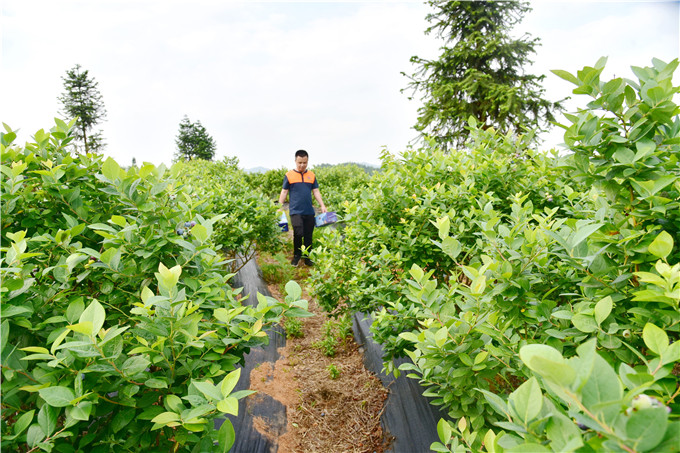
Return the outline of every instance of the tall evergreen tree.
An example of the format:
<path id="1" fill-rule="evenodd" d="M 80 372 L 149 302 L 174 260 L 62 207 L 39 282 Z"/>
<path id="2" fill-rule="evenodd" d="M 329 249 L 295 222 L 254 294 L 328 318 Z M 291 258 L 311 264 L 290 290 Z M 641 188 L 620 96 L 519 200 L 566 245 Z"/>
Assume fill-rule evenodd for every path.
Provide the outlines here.
<path id="1" fill-rule="evenodd" d="M 465 127 L 471 115 L 485 128 L 493 127 L 504 133 L 510 131 L 520 133 L 525 130 L 543 131 L 547 123 L 554 120 L 553 112 L 561 110 L 560 102 L 551 102 L 543 98 L 544 90 L 540 84 L 544 77 L 526 74 L 522 67 L 531 63 L 529 57 L 539 40 L 526 35 L 514 40 L 509 34 L 513 26 L 520 22 L 530 8 L 525 1 L 454 1 L 428 0 L 428 4 L 435 10 L 426 17 L 430 24 L 425 33 L 434 33 L 445 42 L 438 60 L 428 60 L 415 56 L 410 61 L 420 67 L 410 78 L 409 88 L 413 90 L 411 98 L 419 91 L 422 95 L 423 106 L 419 108 L 419 115 L 415 129 L 424 136 L 432 138 L 445 148 L 460 146 L 465 142 L 468 132 Z"/>
<path id="2" fill-rule="evenodd" d="M 58 99 L 63 105 L 62 113 L 69 118 L 78 118 L 76 129 L 76 140 L 80 141 L 84 152 L 99 152 L 105 147 L 101 131 L 90 133 L 91 129 L 106 117 L 106 110 L 100 93 L 98 89 L 98 83 L 92 78 L 88 78 L 88 70 L 82 70 L 79 64 L 66 72 L 66 77 L 62 77 L 65 92 Z"/>
<path id="3" fill-rule="evenodd" d="M 205 128 L 199 121 L 192 123 L 186 115 L 180 123 L 179 133 L 176 139 L 177 151 L 175 155 L 175 160 L 188 160 L 195 159 L 212 160 L 215 154 L 216 146 L 214 139 L 208 134 Z"/>

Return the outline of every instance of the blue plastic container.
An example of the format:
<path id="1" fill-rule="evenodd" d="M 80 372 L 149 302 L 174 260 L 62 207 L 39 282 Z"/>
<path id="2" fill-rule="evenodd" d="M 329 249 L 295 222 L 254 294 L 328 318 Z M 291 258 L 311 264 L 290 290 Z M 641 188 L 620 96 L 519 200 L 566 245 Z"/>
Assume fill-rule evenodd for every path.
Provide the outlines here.
<path id="1" fill-rule="evenodd" d="M 281 215 L 278 222 L 278 225 L 281 230 L 281 232 L 287 232 L 289 229 L 288 225 L 288 221 L 285 213 L 281 213 Z"/>

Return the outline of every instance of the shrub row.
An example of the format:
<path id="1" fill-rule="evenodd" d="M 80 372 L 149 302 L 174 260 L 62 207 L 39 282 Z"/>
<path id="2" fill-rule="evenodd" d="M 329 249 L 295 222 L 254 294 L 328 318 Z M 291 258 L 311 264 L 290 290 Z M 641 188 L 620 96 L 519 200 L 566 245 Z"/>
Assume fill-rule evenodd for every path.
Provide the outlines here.
<path id="1" fill-rule="evenodd" d="M 555 73 L 576 85 L 574 93 L 593 97 L 586 107 L 566 117 L 565 140 L 571 151 L 563 156 L 533 152 L 524 137 L 501 136 L 471 120 L 472 139 L 464 150 L 446 155 L 430 146 L 403 154 L 401 159 L 385 154 L 381 174 L 374 176 L 360 198 L 348 206 L 344 231 L 325 234 L 313 257 L 319 264 L 311 274 L 315 295 L 329 312 L 358 311 L 372 315 L 374 338 L 386 347 L 385 368 L 398 374 L 390 359 L 403 353 L 412 359 L 400 369 L 415 377 L 456 422 L 440 421 L 440 441 L 431 447 L 438 451 L 673 451 L 680 444 L 679 395 L 680 327 L 680 204 L 680 122 L 672 78 L 679 61 L 667 64 L 655 59 L 651 68 L 632 67 L 637 79 L 600 80 L 604 59 L 574 75 L 559 70 Z"/>
<path id="2" fill-rule="evenodd" d="M 238 412 L 238 400 L 250 392 L 234 392 L 244 354 L 252 347 L 267 342 L 266 327 L 286 316 L 306 316 L 306 306 L 295 283 L 286 287 L 290 290 L 285 303 L 261 296 L 256 308 L 241 305 L 238 292 L 229 286 L 230 272 L 215 236 L 228 237 L 223 221 L 233 214 L 218 213 L 226 194 L 214 202 L 205 192 L 182 182 L 192 177 L 214 177 L 198 163 L 176 165 L 169 169 L 148 164 L 123 170 L 113 159 L 91 154 L 71 156 L 72 125 L 59 120 L 51 131 L 37 131 L 34 142 L 21 146 L 13 144 L 16 136 L 7 126 L 1 136 L 2 207 L 1 272 L 2 449 L 9 451 L 191 451 L 228 451 L 234 440 L 234 429 L 227 419 L 217 431 L 214 420 Z M 247 247 L 248 232 L 234 242 L 225 243 L 230 248 Z M 245 203 L 235 196 L 233 203 Z"/>

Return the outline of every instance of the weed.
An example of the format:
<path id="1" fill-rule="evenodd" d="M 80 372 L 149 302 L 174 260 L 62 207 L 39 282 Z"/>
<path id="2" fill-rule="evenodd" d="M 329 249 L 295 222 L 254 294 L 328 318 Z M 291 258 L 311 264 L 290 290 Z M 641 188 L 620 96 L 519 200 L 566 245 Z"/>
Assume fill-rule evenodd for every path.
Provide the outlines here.
<path id="1" fill-rule="evenodd" d="M 334 364 L 330 364 L 329 366 L 328 364 L 327 371 L 328 369 L 330 379 L 337 379 L 340 375 L 341 373 Z"/>
<path id="2" fill-rule="evenodd" d="M 303 338 L 304 334 L 301 321 L 296 318 L 286 318 L 283 323 L 283 326 L 286 332 L 286 339 L 297 338 Z"/>

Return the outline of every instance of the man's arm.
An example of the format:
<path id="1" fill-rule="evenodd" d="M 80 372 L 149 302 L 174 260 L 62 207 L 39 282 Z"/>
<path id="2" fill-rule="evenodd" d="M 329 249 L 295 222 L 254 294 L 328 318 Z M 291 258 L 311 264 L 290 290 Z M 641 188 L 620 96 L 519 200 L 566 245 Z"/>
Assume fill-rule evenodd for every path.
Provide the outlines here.
<path id="1" fill-rule="evenodd" d="M 278 201 L 280 205 L 283 205 L 288 195 L 289 190 L 287 189 L 282 189 L 279 197 L 279 201 Z"/>
<path id="2" fill-rule="evenodd" d="M 323 201 L 320 192 L 321 191 L 317 188 L 316 188 L 312 190 L 312 194 L 319 204 L 323 213 L 327 212 L 327 209 Z"/>

